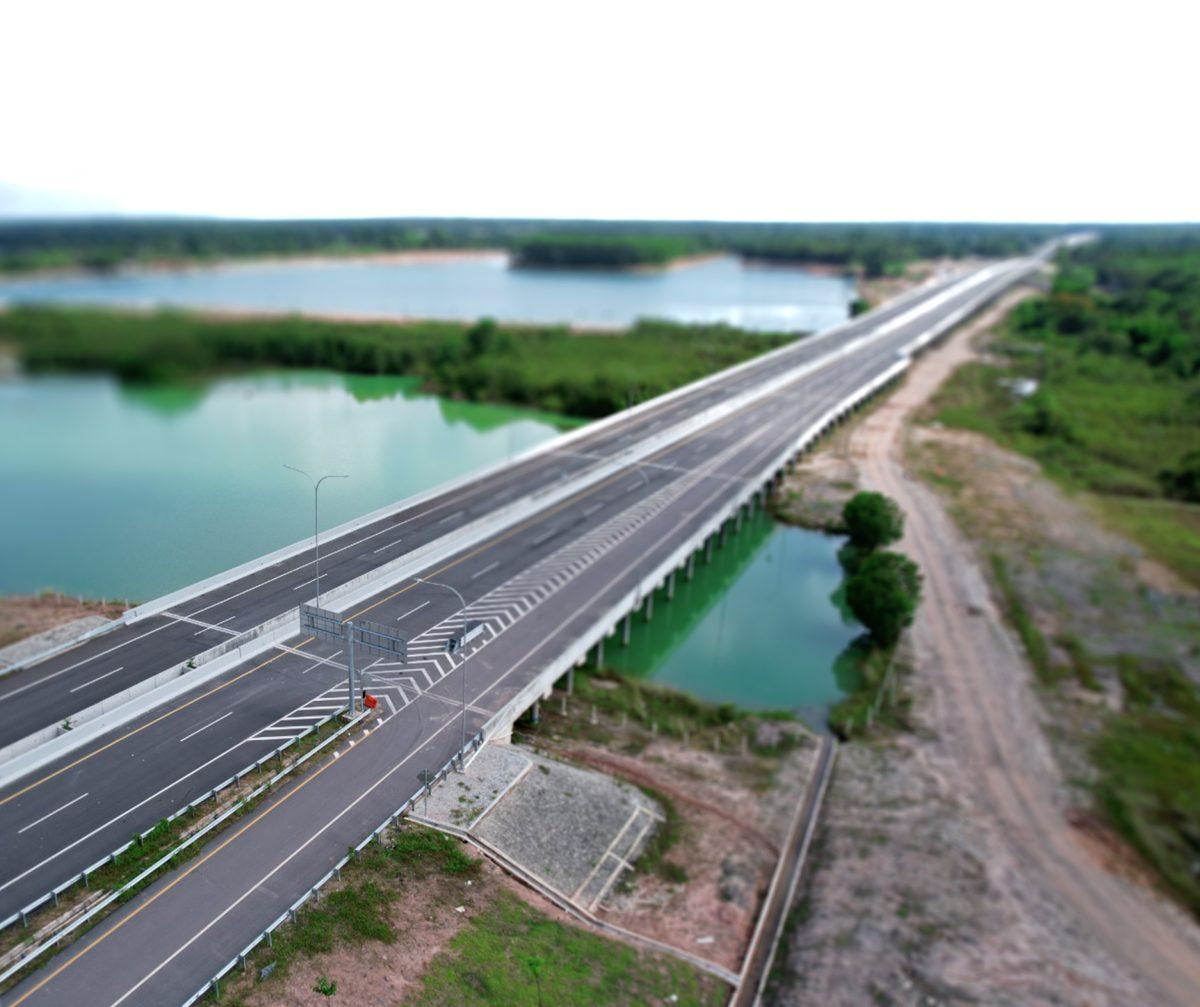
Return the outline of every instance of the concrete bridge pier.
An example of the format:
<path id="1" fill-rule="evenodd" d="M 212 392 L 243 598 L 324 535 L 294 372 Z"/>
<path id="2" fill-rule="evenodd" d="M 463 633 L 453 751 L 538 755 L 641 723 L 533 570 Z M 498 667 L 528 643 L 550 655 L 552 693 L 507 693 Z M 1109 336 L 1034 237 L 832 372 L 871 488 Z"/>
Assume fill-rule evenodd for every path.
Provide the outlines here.
<path id="1" fill-rule="evenodd" d="M 645 622 L 649 623 L 652 620 L 653 614 L 654 590 L 651 590 L 646 599 L 645 603 L 644 612 Z"/>
<path id="2" fill-rule="evenodd" d="M 667 580 L 666 593 L 667 600 L 669 601 L 673 600 L 675 589 L 676 572 L 673 570 L 668 576 Z"/>
<path id="3" fill-rule="evenodd" d="M 622 636 L 621 641 L 623 646 L 628 647 L 630 642 L 632 611 L 624 617 L 622 628 Z"/>
<path id="4" fill-rule="evenodd" d="M 602 668 L 604 660 L 604 641 L 602 637 L 597 643 L 595 649 L 595 668 Z"/>
<path id="5" fill-rule="evenodd" d="M 713 536 L 710 535 L 705 542 L 705 559 L 706 563 L 711 563 L 713 550 Z"/>
<path id="6" fill-rule="evenodd" d="M 689 554 L 686 566 L 686 578 L 689 582 L 693 579 L 694 571 L 695 551 Z"/>

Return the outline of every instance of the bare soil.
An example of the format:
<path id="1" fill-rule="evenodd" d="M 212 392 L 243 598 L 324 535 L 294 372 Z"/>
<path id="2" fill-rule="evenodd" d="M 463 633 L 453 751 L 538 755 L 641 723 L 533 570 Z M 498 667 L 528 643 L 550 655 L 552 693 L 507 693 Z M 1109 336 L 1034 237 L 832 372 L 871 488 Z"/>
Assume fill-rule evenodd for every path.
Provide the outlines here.
<path id="1" fill-rule="evenodd" d="M 36 595 L 12 595 L 0 597 L 0 648 L 23 639 L 87 616 L 98 616 L 111 619 L 119 617 L 126 610 L 123 604 L 80 599 L 55 593 Z"/>
<path id="2" fill-rule="evenodd" d="M 1043 727 L 1045 712 L 1019 644 L 1002 620 L 982 572 L 982 559 L 932 492 L 905 471 L 907 423 L 954 368 L 972 356 L 971 340 L 1001 319 L 1020 293 L 1011 296 L 918 363 L 900 389 L 850 431 L 837 464 L 817 456 L 786 489 L 800 490 L 853 462 L 860 487 L 886 492 L 907 514 L 906 536 L 898 546 L 917 561 L 925 576 L 925 597 L 911 634 L 917 661 L 909 681 L 916 732 L 873 744 L 844 745 L 831 787 L 817 860 L 795 912 L 788 952 L 770 1001 L 777 1004 L 945 1003 L 1114 1005 L 1195 1003 L 1200 983 L 1200 939 L 1190 918 L 1145 885 L 1145 875 L 1105 828 L 1082 812 Z M 1068 511 L 1038 512 L 1028 525 L 1002 517 L 1003 534 L 1018 537 L 1049 521 L 1062 523 L 1084 553 L 1101 543 Z M 960 459 L 934 476 L 991 498 L 978 467 L 963 468 Z M 1026 492 L 996 493 L 998 508 L 1045 495 L 1036 472 L 1026 471 Z"/>

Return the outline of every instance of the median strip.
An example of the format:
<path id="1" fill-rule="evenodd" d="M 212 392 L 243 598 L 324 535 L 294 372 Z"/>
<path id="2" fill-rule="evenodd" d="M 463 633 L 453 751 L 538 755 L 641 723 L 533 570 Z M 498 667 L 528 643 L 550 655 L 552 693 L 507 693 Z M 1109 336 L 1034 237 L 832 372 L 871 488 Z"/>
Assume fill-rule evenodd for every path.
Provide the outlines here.
<path id="1" fill-rule="evenodd" d="M 341 725 L 333 714 L 254 762 L 207 793 L 157 823 L 71 879 L 0 923 L 0 928 L 9 928 L 16 923 L 36 926 L 30 937 L 14 940 L 11 930 L 6 936 L 9 947 L 0 953 L 0 990 L 8 988 L 42 963 L 45 956 L 102 920 L 115 905 L 122 904 L 166 870 L 197 854 L 204 841 L 223 829 L 230 821 L 252 809 L 278 782 L 302 769 L 312 769 L 314 757 L 341 739 L 350 740 L 371 714 L 364 713 Z M 296 757 L 268 776 L 267 763 L 280 760 L 289 748 Z M 212 800 L 216 806 L 200 821 L 194 817 L 199 806 Z M 63 899 L 64 893 L 79 884 L 84 888 L 75 897 Z M 50 917 L 38 927 L 35 915 Z M 59 913 L 51 914 L 49 902 Z"/>

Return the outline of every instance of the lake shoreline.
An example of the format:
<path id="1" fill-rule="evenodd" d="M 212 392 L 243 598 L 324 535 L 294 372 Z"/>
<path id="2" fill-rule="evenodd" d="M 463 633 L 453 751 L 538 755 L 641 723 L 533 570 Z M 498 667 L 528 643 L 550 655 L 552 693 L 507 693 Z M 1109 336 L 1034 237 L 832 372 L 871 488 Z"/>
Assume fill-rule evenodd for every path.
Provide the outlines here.
<path id="1" fill-rule="evenodd" d="M 6 283 L 37 279 L 92 279 L 106 277 L 219 272 L 268 267 L 319 266 L 346 264 L 369 265 L 403 265 L 448 264 L 467 261 L 508 260 L 511 254 L 503 248 L 462 249 L 423 249 L 384 251 L 356 251 L 343 254 L 321 253 L 276 254 L 261 256 L 227 256 L 211 259 L 195 258 L 131 260 L 110 269 L 96 269 L 79 266 L 45 267 L 0 273 L 0 293 Z"/>
<path id="2" fill-rule="evenodd" d="M 44 267 L 0 272 L 0 293 L 6 282 L 42 279 L 80 279 L 220 272 L 264 268 L 312 267 L 335 265 L 447 265 L 462 262 L 494 261 L 513 271 L 564 273 L 659 274 L 679 271 L 726 258 L 737 260 L 749 268 L 762 269 L 796 270 L 820 277 L 855 277 L 855 272 L 838 263 L 813 261 L 782 261 L 742 254 L 732 250 L 718 250 L 684 255 L 665 262 L 613 267 L 592 265 L 555 267 L 521 264 L 513 252 L 503 248 L 426 249 L 308 253 L 221 257 L 212 259 L 195 258 L 131 260 L 109 269 L 96 269 L 76 265 Z"/>

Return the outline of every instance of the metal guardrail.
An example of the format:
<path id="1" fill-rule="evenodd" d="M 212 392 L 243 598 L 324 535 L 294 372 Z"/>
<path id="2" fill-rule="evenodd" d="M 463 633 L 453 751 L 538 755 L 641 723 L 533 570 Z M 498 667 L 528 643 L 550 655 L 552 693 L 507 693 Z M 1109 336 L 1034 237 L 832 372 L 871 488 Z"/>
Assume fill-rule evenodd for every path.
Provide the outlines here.
<path id="1" fill-rule="evenodd" d="M 114 889 L 94 906 L 40 944 L 30 950 L 0 975 L 0 984 L 59 943 L 64 938 L 91 920 L 127 893 L 132 891 L 179 855 L 243 809 L 248 804 L 337 740 L 368 716 L 365 712 L 351 719 L 337 731 L 294 762 L 282 769 L 231 807 L 173 848 L 129 881 Z M 193 803 L 190 808 L 203 801 L 214 798 L 219 791 L 232 784 L 243 775 L 259 767 L 276 753 L 272 753 L 242 773 L 237 774 Z M 114 853 L 85 871 L 85 875 L 112 861 L 118 854 Z M 134 844 L 132 840 L 122 848 L 122 852 Z M 292 740 L 293 744 L 311 731 Z"/>
<path id="2" fill-rule="evenodd" d="M 141 842 L 164 821 L 170 823 L 210 800 L 215 800 L 218 795 L 274 759 L 281 758 L 284 752 L 319 730 L 345 712 L 345 707 L 316 722 L 299 734 L 264 755 L 186 805 L 179 808 L 91 865 L 22 908 L 0 921 L 0 932 L 16 924 L 27 925 L 29 915 L 51 900 L 56 906 L 60 896 L 78 883 L 87 887 L 89 876 L 101 868 L 113 863 L 120 855 Z M 328 740 L 339 737 L 350 727 L 357 722 L 356 718 L 281 773 L 285 775 L 327 744 Z"/>
<path id="3" fill-rule="evenodd" d="M 454 755 L 418 791 L 399 806 L 396 811 L 389 815 L 359 843 L 286 910 L 277 917 L 252 941 L 233 957 L 180 1006 L 189 1007 L 211 991 L 219 996 L 221 980 L 236 968 L 246 969 L 249 955 L 264 942 L 271 946 L 273 933 L 283 924 L 295 921 L 298 911 L 311 900 L 319 900 L 320 890 L 332 880 L 340 880 L 342 870 L 373 842 L 377 841 L 386 830 L 395 826 L 415 805 L 422 795 L 444 780 L 461 758 L 465 759 L 468 751 L 476 751 L 483 745 L 484 733 L 480 731 L 467 740 L 466 747 Z"/>

